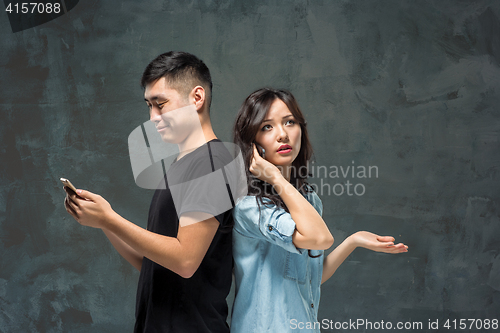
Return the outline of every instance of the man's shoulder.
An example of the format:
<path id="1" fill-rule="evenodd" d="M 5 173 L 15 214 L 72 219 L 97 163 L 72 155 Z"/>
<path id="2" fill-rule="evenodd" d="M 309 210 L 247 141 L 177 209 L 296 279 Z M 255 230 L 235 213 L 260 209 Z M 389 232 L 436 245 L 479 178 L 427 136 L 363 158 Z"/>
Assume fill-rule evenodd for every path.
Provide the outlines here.
<path id="1" fill-rule="evenodd" d="M 232 155 L 229 150 L 225 143 L 217 139 L 214 139 L 200 146 L 182 158 L 180 161 L 184 160 L 185 163 L 194 164 L 202 163 L 208 161 L 211 159 L 226 160 L 232 160 Z"/>
<path id="2" fill-rule="evenodd" d="M 230 150 L 231 149 L 233 145 L 232 144 L 228 144 L 223 142 L 218 139 L 214 139 L 214 140 L 208 142 L 207 145 L 209 148 L 209 153 L 211 154 L 212 158 L 216 159 L 227 164 L 233 160 L 233 155 Z"/>
<path id="3" fill-rule="evenodd" d="M 233 155 L 230 151 L 230 148 L 223 142 L 217 139 L 214 139 L 201 146 L 190 154 L 183 168 L 185 171 L 189 170 L 197 170 L 198 173 L 205 175 L 225 167 L 229 165 L 234 159 Z"/>

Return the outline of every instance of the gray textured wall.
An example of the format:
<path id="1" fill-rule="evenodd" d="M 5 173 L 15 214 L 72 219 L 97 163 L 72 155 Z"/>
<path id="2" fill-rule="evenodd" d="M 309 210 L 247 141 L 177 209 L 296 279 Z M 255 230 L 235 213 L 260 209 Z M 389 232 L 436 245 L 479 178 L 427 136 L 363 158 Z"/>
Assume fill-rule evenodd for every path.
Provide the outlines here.
<path id="1" fill-rule="evenodd" d="M 6 13 L 0 14 L 0 106 L 0 332 L 123 332 L 132 330 L 138 273 L 116 254 L 100 230 L 83 228 L 66 215 L 59 176 L 70 178 L 77 186 L 102 194 L 120 214 L 144 227 L 151 193 L 135 186 L 128 157 L 127 136 L 148 117 L 138 80 L 147 62 L 166 50 L 184 50 L 200 56 L 211 69 L 214 81 L 213 122 L 220 139 L 229 141 L 233 117 L 244 98 L 255 89 L 267 85 L 291 89 L 305 113 L 316 154 L 315 166 L 378 166 L 378 177 L 314 179 L 318 184 L 364 184 L 364 196 L 327 194 L 328 186 L 322 185 L 325 216 L 337 242 L 358 229 L 392 235 L 410 245 L 410 253 L 393 256 L 358 249 L 323 287 L 319 319 L 346 321 L 361 318 L 376 321 L 421 321 L 469 318 L 500 319 L 499 195 L 500 137 L 500 2 L 496 1 L 195 1 L 81 1 L 69 13 L 43 25 L 13 34 Z"/>

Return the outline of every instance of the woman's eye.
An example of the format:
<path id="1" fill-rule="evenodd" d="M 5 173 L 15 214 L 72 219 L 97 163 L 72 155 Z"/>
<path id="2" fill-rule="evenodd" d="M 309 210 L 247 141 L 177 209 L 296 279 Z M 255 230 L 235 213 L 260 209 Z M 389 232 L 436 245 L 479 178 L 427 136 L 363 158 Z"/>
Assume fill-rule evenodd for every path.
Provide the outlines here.
<path id="1" fill-rule="evenodd" d="M 264 131 L 268 130 L 272 127 L 270 125 L 266 125 L 264 126 L 263 126 L 261 130 Z"/>
<path id="2" fill-rule="evenodd" d="M 289 120 L 284 124 L 288 125 L 288 124 L 292 125 L 296 123 L 294 120 Z"/>

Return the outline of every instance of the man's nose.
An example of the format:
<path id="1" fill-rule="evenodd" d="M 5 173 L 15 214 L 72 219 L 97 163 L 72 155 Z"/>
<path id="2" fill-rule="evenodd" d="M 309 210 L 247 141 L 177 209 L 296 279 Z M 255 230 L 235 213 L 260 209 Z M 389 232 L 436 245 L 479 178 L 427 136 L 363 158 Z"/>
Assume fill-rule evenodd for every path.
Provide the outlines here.
<path id="1" fill-rule="evenodd" d="M 150 111 L 150 121 L 157 123 L 161 121 L 161 116 L 160 112 L 157 111 L 159 110 L 155 110 L 154 106 Z"/>

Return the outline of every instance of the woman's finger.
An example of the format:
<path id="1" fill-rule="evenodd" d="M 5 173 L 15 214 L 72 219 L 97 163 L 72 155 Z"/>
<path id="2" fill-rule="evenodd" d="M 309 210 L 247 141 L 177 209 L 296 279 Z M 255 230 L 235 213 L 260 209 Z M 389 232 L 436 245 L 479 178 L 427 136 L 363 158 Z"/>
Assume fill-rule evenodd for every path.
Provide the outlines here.
<path id="1" fill-rule="evenodd" d="M 381 242 L 377 240 L 378 241 L 373 241 L 371 245 L 377 248 L 386 248 L 394 245 L 394 243 L 392 242 Z"/>
<path id="2" fill-rule="evenodd" d="M 258 150 L 255 144 L 251 144 L 253 145 L 253 158 L 254 160 L 258 160 L 259 158 L 263 158 L 260 155 Z"/>
<path id="3" fill-rule="evenodd" d="M 378 240 L 382 242 L 393 242 L 395 241 L 394 237 L 390 236 L 377 236 L 377 240 Z"/>
<path id="4" fill-rule="evenodd" d="M 400 243 L 396 245 L 399 249 L 406 251 L 408 251 L 408 246 L 402 243 Z"/>
<path id="5" fill-rule="evenodd" d="M 401 243 L 396 245 L 390 250 L 389 254 L 390 253 L 399 253 L 408 252 L 408 247 L 405 245 Z"/>

